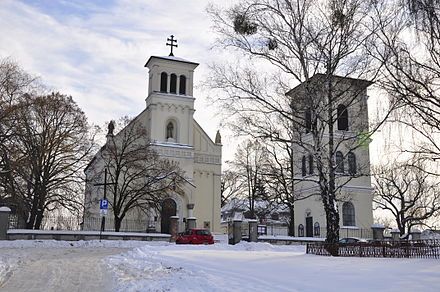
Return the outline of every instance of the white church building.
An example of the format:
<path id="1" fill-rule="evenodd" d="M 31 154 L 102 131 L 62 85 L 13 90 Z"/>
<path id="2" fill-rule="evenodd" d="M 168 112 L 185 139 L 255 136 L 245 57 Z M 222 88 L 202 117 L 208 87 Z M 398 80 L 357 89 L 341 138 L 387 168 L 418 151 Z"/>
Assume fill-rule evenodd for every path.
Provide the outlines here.
<path id="1" fill-rule="evenodd" d="M 193 91 L 194 71 L 199 64 L 176 57 L 171 56 L 151 56 L 145 65 L 149 70 L 148 95 L 146 99 L 146 107 L 135 119 L 141 122 L 146 129 L 147 139 L 162 158 L 170 159 L 178 163 L 180 167 L 184 172 L 185 184 L 178 192 L 169 191 L 162 203 L 161 210 L 140 210 L 131 213 L 125 220 L 137 220 L 141 225 L 139 231 L 153 230 L 157 232 L 170 233 L 169 224 L 170 216 L 178 216 L 178 231 L 183 231 L 186 226 L 187 218 L 196 219 L 196 228 L 207 228 L 214 232 L 220 232 L 220 187 L 222 146 L 219 132 L 213 141 L 197 122 L 192 118 L 195 112 Z M 87 226 L 87 222 L 92 222 L 91 217 L 99 221 L 100 211 L 99 200 L 102 199 L 102 190 L 88 180 L 86 184 L 85 199 L 84 229 L 92 228 Z M 85 171 L 87 178 L 104 166 L 97 154 Z M 106 220 L 111 220 L 111 207 Z M 124 231 L 124 222 L 120 231 Z"/>

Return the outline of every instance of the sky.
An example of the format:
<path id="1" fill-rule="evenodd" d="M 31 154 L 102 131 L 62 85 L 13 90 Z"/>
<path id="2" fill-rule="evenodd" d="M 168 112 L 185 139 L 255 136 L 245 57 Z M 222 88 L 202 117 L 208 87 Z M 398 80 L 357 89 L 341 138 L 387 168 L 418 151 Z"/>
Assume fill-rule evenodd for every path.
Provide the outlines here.
<path id="1" fill-rule="evenodd" d="M 145 108 L 148 69 L 143 67 L 150 56 L 167 56 L 170 48 L 165 45 L 167 37 L 173 34 L 178 41 L 178 48 L 174 49 L 174 55 L 200 64 L 195 73 L 194 92 L 196 112 L 194 116 L 210 137 L 214 139 L 216 131 L 222 127 L 217 109 L 211 106 L 206 97 L 206 89 L 201 85 L 208 73 L 208 65 L 216 60 L 216 51 L 212 49 L 215 38 L 208 15 L 205 10 L 209 3 L 224 5 L 230 5 L 232 0 L 215 0 L 211 1 L 197 0 L 180 1 L 176 0 L 65 0 L 0 0 L 0 58 L 10 57 L 29 73 L 41 77 L 42 82 L 50 88 L 72 96 L 86 114 L 90 122 L 100 125 L 125 115 L 134 117 Z M 227 146 L 234 138 L 223 134 L 224 157 L 231 157 L 234 150 Z"/>
<path id="2" fill-rule="evenodd" d="M 194 92 L 196 111 L 194 117 L 213 140 L 217 130 L 221 129 L 223 146 L 223 161 L 232 160 L 234 151 L 239 140 L 231 135 L 221 124 L 219 109 L 211 105 L 207 98 L 207 88 L 202 86 L 208 74 L 208 66 L 221 58 L 222 52 L 213 47 L 216 36 L 213 31 L 211 22 L 206 10 L 208 4 L 231 6 L 237 0 L 189 0 L 185 1 L 173 0 L 54 0 L 0 0 L 0 58 L 10 57 L 21 65 L 27 72 L 41 77 L 42 82 L 50 88 L 72 96 L 87 115 L 89 122 L 100 125 L 126 115 L 134 117 L 144 109 L 147 92 L 148 69 L 143 67 L 151 55 L 164 56 L 169 55 L 169 48 L 165 45 L 168 37 L 173 34 L 178 41 L 178 48 L 174 49 L 174 55 L 200 64 L 195 73 Z M 378 161 L 380 150 L 384 148 L 383 139 L 376 135 L 370 147 L 372 164 Z M 378 106 L 374 105 L 369 110 L 371 115 Z"/>

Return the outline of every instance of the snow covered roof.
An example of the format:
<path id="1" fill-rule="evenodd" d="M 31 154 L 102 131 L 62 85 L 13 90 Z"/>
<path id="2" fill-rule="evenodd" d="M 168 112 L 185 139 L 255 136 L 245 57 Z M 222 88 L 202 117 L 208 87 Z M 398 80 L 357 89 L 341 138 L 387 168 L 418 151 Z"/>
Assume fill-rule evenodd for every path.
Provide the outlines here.
<path id="1" fill-rule="evenodd" d="M 224 212 L 240 210 L 245 211 L 249 210 L 249 204 L 248 200 L 244 199 L 239 199 L 235 198 L 226 204 L 221 208 L 221 212 Z M 255 209 L 266 209 L 270 208 L 273 212 L 278 212 L 280 213 L 289 211 L 287 210 L 289 209 L 285 205 L 267 201 L 265 200 L 255 200 L 254 205 Z"/>
<path id="2" fill-rule="evenodd" d="M 192 62 L 179 57 L 171 56 L 150 56 L 150 57 L 146 63 L 144 67 L 148 67 L 149 64 L 154 58 L 166 60 L 180 62 L 195 65 L 196 68 L 199 64 L 199 63 Z"/>
<path id="3" fill-rule="evenodd" d="M 152 142 L 151 145 L 156 146 L 169 147 L 185 149 L 194 149 L 194 147 L 186 144 L 180 144 L 172 142 Z"/>

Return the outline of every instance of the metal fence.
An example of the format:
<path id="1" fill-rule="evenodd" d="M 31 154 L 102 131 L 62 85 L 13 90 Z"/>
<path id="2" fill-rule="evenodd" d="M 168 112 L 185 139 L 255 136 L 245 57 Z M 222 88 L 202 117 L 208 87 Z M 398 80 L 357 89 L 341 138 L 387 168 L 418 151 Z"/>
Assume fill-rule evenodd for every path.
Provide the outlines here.
<path id="1" fill-rule="evenodd" d="M 373 237 L 373 233 L 372 229 L 350 228 L 340 228 L 339 235 L 340 238 L 351 237 L 355 237 L 368 239 Z M 288 236 L 288 226 L 284 225 L 259 224 L 259 229 L 265 231 L 264 235 Z M 325 227 L 316 228 L 316 226 L 313 230 L 312 236 L 308 237 L 325 238 L 326 234 L 327 231 Z M 306 237 L 306 233 L 304 229 L 302 233 L 300 233 L 297 226 L 295 233 L 295 237 Z"/>
<path id="2" fill-rule="evenodd" d="M 370 244 L 366 243 L 337 244 L 319 243 L 308 243 L 306 253 L 311 254 L 329 256 L 356 257 L 373 257 L 406 258 L 433 258 L 437 259 L 440 258 L 440 241 L 436 240 L 419 240 L 415 241 L 409 241 L 389 242 L 385 241 L 381 242 L 375 242 Z"/>
<path id="3" fill-rule="evenodd" d="M 84 219 L 72 216 L 45 216 L 42 221 L 40 228 L 40 230 L 67 230 L 71 231 L 78 230 L 99 231 L 101 228 L 102 217 L 89 217 Z M 124 232 L 155 232 L 155 222 L 151 221 L 147 219 L 141 220 L 127 219 L 123 219 L 119 231 Z M 26 225 L 24 221 L 19 219 L 16 215 L 11 214 L 9 217 L 9 229 L 25 229 Z M 105 222 L 105 231 L 115 231 L 114 217 L 106 217 Z"/>
<path id="4" fill-rule="evenodd" d="M 123 219 L 120 227 L 119 231 L 124 232 L 154 232 L 155 230 L 154 226 L 154 222 L 150 221 L 146 219 L 139 220 L 133 219 Z M 102 218 L 100 217 L 90 217 L 84 219 L 83 226 L 83 230 L 100 230 L 101 226 Z M 110 217 L 106 217 L 105 222 L 105 231 L 115 231 L 115 223 L 114 218 Z"/>

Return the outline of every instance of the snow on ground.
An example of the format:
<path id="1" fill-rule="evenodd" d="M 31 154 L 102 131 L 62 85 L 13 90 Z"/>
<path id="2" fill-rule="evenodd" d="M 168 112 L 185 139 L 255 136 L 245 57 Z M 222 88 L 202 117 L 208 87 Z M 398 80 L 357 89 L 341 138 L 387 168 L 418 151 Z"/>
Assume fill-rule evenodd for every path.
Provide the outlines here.
<path id="1" fill-rule="evenodd" d="M 51 258 L 55 253 L 60 267 L 63 262 L 63 250 L 69 255 L 65 260 L 65 266 L 75 257 L 90 250 L 93 255 L 98 255 L 98 250 L 112 250 L 99 256 L 101 269 L 95 269 L 96 273 L 106 271 L 101 275 L 93 275 L 96 280 L 101 276 L 108 285 L 102 291 L 251 291 L 339 291 L 437 291 L 440 286 L 440 260 L 430 259 L 341 258 L 306 255 L 304 246 L 276 246 L 265 243 L 241 243 L 234 246 L 223 244 L 216 244 L 208 246 L 178 245 L 162 242 L 122 241 L 84 241 L 74 242 L 52 241 L 0 241 L 0 288 L 3 282 L 11 282 L 35 250 L 42 257 Z M 57 277 L 64 277 L 61 271 L 57 271 Z M 55 291 L 58 286 L 53 288 L 45 291 Z M 86 277 L 81 281 L 92 281 Z M 79 285 L 87 284 L 80 281 Z"/>

